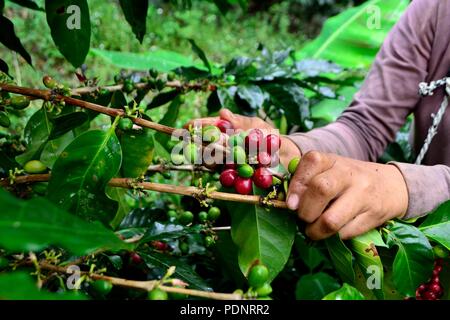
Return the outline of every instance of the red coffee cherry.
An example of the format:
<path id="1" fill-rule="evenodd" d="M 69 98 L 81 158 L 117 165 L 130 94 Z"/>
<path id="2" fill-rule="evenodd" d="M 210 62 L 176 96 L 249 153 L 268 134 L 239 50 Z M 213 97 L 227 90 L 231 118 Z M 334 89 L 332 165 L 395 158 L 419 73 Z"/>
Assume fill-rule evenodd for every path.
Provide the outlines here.
<path id="1" fill-rule="evenodd" d="M 255 172 L 253 177 L 253 181 L 257 187 L 261 188 L 262 189 L 266 189 L 272 186 L 273 177 L 271 173 L 265 168 L 263 167 L 259 167 Z"/>
<path id="2" fill-rule="evenodd" d="M 238 174 L 236 170 L 234 169 L 225 169 L 220 175 L 219 180 L 223 187 L 230 187 L 234 186 L 236 179 L 238 176 Z"/>
<path id="3" fill-rule="evenodd" d="M 269 166 L 271 164 L 272 160 L 272 158 L 268 152 L 259 152 L 257 156 L 257 160 L 259 165 L 265 167 Z"/>
<path id="4" fill-rule="evenodd" d="M 251 193 L 252 191 L 252 180 L 249 178 L 243 178 L 238 176 L 235 181 L 234 187 L 235 187 L 236 192 L 243 195 L 247 195 Z"/>
<path id="5" fill-rule="evenodd" d="M 279 136 L 274 134 L 269 134 L 266 138 L 266 144 L 267 152 L 270 154 L 274 153 L 278 151 L 281 145 L 281 140 Z"/>
<path id="6" fill-rule="evenodd" d="M 263 134 L 261 130 L 257 129 L 252 129 L 249 133 L 245 138 L 245 145 L 247 149 L 247 150 L 251 148 L 250 147 L 255 150 L 258 149 L 263 139 Z"/>

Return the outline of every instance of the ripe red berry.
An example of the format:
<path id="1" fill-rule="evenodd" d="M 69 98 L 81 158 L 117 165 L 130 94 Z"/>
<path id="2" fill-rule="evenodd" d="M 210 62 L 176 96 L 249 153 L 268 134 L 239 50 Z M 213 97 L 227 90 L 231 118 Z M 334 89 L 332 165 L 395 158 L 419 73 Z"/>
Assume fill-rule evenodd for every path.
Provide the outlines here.
<path id="1" fill-rule="evenodd" d="M 257 160 L 259 165 L 265 167 L 270 165 L 272 161 L 272 159 L 269 153 L 267 152 L 259 152 L 257 156 Z"/>
<path id="2" fill-rule="evenodd" d="M 263 138 L 263 134 L 261 130 L 257 129 L 252 129 L 249 133 L 245 138 L 245 145 L 248 150 L 257 150 L 259 147 Z"/>
<path id="3" fill-rule="evenodd" d="M 130 255 L 131 262 L 135 264 L 138 264 L 142 263 L 142 259 L 139 254 L 138 254 L 134 252 L 133 251 Z"/>
<path id="4" fill-rule="evenodd" d="M 247 178 L 237 177 L 234 185 L 236 192 L 243 195 L 247 195 L 251 193 L 252 191 L 252 180 L 249 178 Z"/>
<path id="5" fill-rule="evenodd" d="M 426 300 L 436 300 L 437 298 L 436 294 L 434 292 L 430 291 L 426 291 L 422 296 L 423 299 Z"/>
<path id="6" fill-rule="evenodd" d="M 225 169 L 220 175 L 219 179 L 222 186 L 226 187 L 230 187 L 234 186 L 236 179 L 238 176 L 238 174 L 236 170 L 234 169 Z"/>
<path id="7" fill-rule="evenodd" d="M 152 247 L 153 247 L 158 250 L 164 251 L 168 249 L 168 247 L 167 243 L 160 241 L 158 241 L 154 240 L 156 241 L 151 241 L 151 243 Z"/>
<path id="8" fill-rule="evenodd" d="M 441 295 L 440 294 L 442 290 L 441 286 L 439 284 L 435 283 L 434 283 L 430 285 L 428 289 L 437 295 Z"/>
<path id="9" fill-rule="evenodd" d="M 428 287 L 424 284 L 423 284 L 419 286 L 417 290 L 419 291 L 417 292 L 423 293 L 427 288 Z"/>
<path id="10" fill-rule="evenodd" d="M 432 284 L 435 283 L 440 284 L 440 280 L 438 276 L 433 276 L 430 282 L 428 283 Z"/>
<path id="11" fill-rule="evenodd" d="M 226 120 L 220 119 L 214 124 L 219 128 L 221 132 L 226 133 L 227 131 L 228 130 L 233 129 L 232 123 Z"/>
<path id="12" fill-rule="evenodd" d="M 437 265 L 434 267 L 434 271 L 439 274 L 442 270 L 442 265 Z"/>
<path id="13" fill-rule="evenodd" d="M 416 289 L 415 296 L 416 296 L 416 300 L 422 300 L 422 293 L 424 293 L 418 290 L 420 289 Z"/>
<path id="14" fill-rule="evenodd" d="M 266 138 L 266 144 L 267 152 L 270 154 L 274 153 L 278 151 L 281 145 L 281 140 L 279 136 L 274 134 L 269 134 Z"/>
<path id="15" fill-rule="evenodd" d="M 253 177 L 253 181 L 257 187 L 261 188 L 262 189 L 266 189 L 272 186 L 273 177 L 271 173 L 265 168 L 263 167 L 259 167 L 255 172 Z"/>

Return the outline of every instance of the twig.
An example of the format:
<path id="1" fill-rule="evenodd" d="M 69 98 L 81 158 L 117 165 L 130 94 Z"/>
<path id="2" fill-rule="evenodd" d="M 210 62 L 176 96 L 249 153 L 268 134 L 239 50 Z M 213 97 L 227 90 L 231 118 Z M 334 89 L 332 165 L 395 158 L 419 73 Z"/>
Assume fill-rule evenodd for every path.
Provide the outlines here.
<path id="1" fill-rule="evenodd" d="M 178 165 L 166 164 L 162 164 L 150 165 L 147 170 L 149 172 L 156 172 L 177 171 L 195 171 L 208 172 L 212 172 L 214 171 L 204 166 L 190 165 L 191 164 L 183 165 Z"/>
<path id="2" fill-rule="evenodd" d="M 0 83 L 0 89 L 4 91 L 18 94 L 38 98 L 47 101 L 63 101 L 68 104 L 91 110 L 114 117 L 118 116 L 123 117 L 125 116 L 125 111 L 121 109 L 108 108 L 97 104 L 54 93 L 49 90 L 44 90 L 28 88 L 12 85 Z M 148 128 L 170 135 L 177 129 L 140 118 L 132 118 L 130 118 L 134 123 L 140 126 Z"/>
<path id="3" fill-rule="evenodd" d="M 216 231 L 227 231 L 231 230 L 231 226 L 223 226 L 221 227 L 213 227 L 209 230 Z"/>
<path id="4" fill-rule="evenodd" d="M 115 84 L 117 85 L 100 86 L 86 87 L 82 87 L 70 90 L 73 95 L 79 95 L 93 93 L 97 92 L 101 90 L 106 90 L 110 92 L 119 91 L 123 90 L 123 84 Z M 210 90 L 214 88 L 201 83 L 184 83 L 184 84 L 177 80 L 174 81 L 170 81 L 166 82 L 165 86 L 171 88 L 183 90 L 201 90 L 205 88 Z M 137 89 L 152 89 L 151 85 L 145 82 L 140 82 L 138 83 L 134 83 L 134 87 Z"/>
<path id="5" fill-rule="evenodd" d="M 105 280 L 110 282 L 114 285 L 124 287 L 144 290 L 145 291 L 151 291 L 157 287 L 162 290 L 168 292 L 184 294 L 191 296 L 201 297 L 203 298 L 219 300 L 243 300 L 242 296 L 238 294 L 233 294 L 212 292 L 168 286 L 159 284 L 161 282 L 157 280 L 145 281 L 138 281 L 102 275 L 94 273 L 91 273 L 84 271 L 79 272 L 84 275 L 88 275 L 92 280 Z M 67 267 L 62 267 L 53 265 L 46 262 L 40 262 L 39 267 L 44 270 L 48 270 L 60 273 L 67 273 Z"/>
<path id="6" fill-rule="evenodd" d="M 130 189 L 137 188 L 165 193 L 169 193 L 190 196 L 196 198 L 206 198 L 218 200 L 251 204 L 256 205 L 263 205 L 260 196 L 254 195 L 245 195 L 214 191 L 209 191 L 206 196 L 205 189 L 191 186 L 181 186 L 148 182 L 137 182 L 136 179 L 126 178 L 114 178 L 109 181 L 108 186 L 117 187 Z M 34 182 L 39 182 L 48 181 L 50 178 L 50 174 L 40 174 L 36 175 L 16 176 L 14 183 L 19 184 Z M 284 201 L 274 200 L 268 200 L 269 206 L 282 209 L 287 209 L 287 205 Z M 0 179 L 0 186 L 9 186 L 10 184 L 8 179 Z"/>

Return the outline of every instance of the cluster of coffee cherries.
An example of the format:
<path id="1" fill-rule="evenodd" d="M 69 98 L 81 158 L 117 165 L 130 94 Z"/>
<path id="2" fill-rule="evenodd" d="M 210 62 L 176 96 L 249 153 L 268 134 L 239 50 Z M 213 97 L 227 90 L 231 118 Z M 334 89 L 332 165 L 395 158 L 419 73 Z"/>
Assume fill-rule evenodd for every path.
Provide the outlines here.
<path id="1" fill-rule="evenodd" d="M 223 167 L 219 180 L 223 187 L 228 188 L 233 188 L 238 193 L 244 195 L 252 194 L 253 188 L 253 184 L 257 187 L 264 190 L 269 188 L 273 185 L 281 183 L 280 179 L 274 176 L 270 168 L 278 164 L 278 151 L 281 145 L 281 141 L 279 136 L 274 134 L 269 134 L 265 136 L 261 130 L 257 129 L 253 129 L 248 132 L 237 133 L 227 137 L 227 144 L 229 148 L 230 155 Z M 203 137 L 213 142 L 218 133 L 231 129 L 231 124 L 227 121 L 223 120 L 219 120 L 215 126 L 211 125 L 203 128 Z"/>
<path id="2" fill-rule="evenodd" d="M 416 300 L 437 300 L 442 297 L 444 293 L 444 289 L 440 281 L 440 277 L 439 277 L 443 267 L 442 264 L 444 260 L 440 258 L 435 261 L 433 273 L 431 279 L 426 283 L 419 286 L 416 291 Z"/>

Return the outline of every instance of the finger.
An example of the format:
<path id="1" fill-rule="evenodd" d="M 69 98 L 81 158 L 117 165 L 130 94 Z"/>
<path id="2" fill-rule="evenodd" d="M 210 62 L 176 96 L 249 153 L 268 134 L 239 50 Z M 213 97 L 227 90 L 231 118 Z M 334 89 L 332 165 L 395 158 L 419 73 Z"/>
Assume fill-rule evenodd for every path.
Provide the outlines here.
<path id="1" fill-rule="evenodd" d="M 190 120 L 190 121 L 183 126 L 185 128 L 189 128 L 189 126 L 198 127 L 203 127 L 209 125 L 215 125 L 217 122 L 219 118 L 220 117 L 206 117 L 208 118 L 203 118 Z"/>
<path id="2" fill-rule="evenodd" d="M 347 179 L 341 179 L 338 170 L 330 169 L 313 177 L 307 185 L 298 207 L 299 218 L 309 223 L 312 223 L 319 218 L 332 201 L 334 199 L 348 188 L 349 184 Z"/>
<path id="3" fill-rule="evenodd" d="M 292 210 L 297 210 L 303 194 L 306 190 L 307 183 L 315 176 L 331 168 L 334 164 L 335 160 L 333 155 L 321 153 L 316 151 L 310 151 L 303 156 L 292 179 L 291 179 L 288 192 L 287 203 L 288 208 Z"/>
<path id="4" fill-rule="evenodd" d="M 345 240 L 350 239 L 363 234 L 381 225 L 385 222 L 383 219 L 376 218 L 372 212 L 367 211 L 357 216 L 352 220 L 345 225 L 339 232 L 341 238 Z"/>
<path id="5" fill-rule="evenodd" d="M 228 121 L 231 123 L 233 128 L 238 129 L 248 129 L 251 125 L 252 121 L 251 118 L 239 115 L 233 113 L 228 109 L 224 108 L 219 111 L 219 115 L 220 119 Z"/>
<path id="6" fill-rule="evenodd" d="M 355 217 L 360 214 L 362 209 L 357 199 L 355 199 L 354 192 L 349 191 L 345 193 L 333 202 L 315 222 L 307 226 L 305 231 L 308 236 L 309 237 L 314 240 L 319 240 L 327 238 L 338 232 Z"/>

